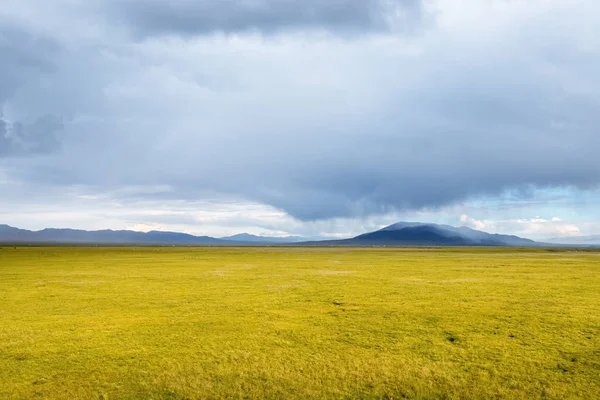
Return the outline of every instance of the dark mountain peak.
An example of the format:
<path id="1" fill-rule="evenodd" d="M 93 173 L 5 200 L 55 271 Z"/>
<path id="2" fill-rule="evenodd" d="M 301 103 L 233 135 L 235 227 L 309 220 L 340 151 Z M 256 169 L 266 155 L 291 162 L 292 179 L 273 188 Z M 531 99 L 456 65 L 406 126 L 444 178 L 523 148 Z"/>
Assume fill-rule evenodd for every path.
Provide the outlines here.
<path id="1" fill-rule="evenodd" d="M 534 241 L 510 235 L 491 234 L 464 226 L 460 227 L 430 223 L 412 222 L 399 222 L 383 228 L 377 231 L 360 235 L 348 241 L 358 244 L 363 243 L 369 243 L 385 245 L 419 245 L 464 246 L 532 246 L 537 245 Z"/>
<path id="2" fill-rule="evenodd" d="M 429 225 L 429 224 L 418 222 L 407 222 L 401 221 L 385 227 L 379 230 L 382 231 L 387 231 L 398 230 L 403 229 L 409 227 L 416 227 L 425 225 Z"/>
<path id="3" fill-rule="evenodd" d="M 450 246 L 467 245 L 472 244 L 469 240 L 454 232 L 442 228 L 438 226 L 426 224 L 404 223 L 400 223 L 377 231 L 360 235 L 351 240 L 359 243 L 364 242 L 365 244 L 370 243 L 377 245 L 431 245 L 442 246 L 446 245 Z"/>

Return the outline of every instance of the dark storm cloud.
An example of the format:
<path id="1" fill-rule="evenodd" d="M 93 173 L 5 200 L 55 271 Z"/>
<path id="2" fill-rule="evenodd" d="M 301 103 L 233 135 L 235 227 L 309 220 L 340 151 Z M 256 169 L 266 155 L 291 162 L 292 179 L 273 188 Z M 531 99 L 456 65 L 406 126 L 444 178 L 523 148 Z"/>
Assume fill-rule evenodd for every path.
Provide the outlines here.
<path id="1" fill-rule="evenodd" d="M 1 166 L 11 180 L 34 186 L 40 182 L 58 187 L 85 185 L 90 191 L 122 193 L 114 196 L 125 200 L 133 195 L 123 188 L 151 188 L 135 192 L 135 197 L 171 203 L 220 197 L 269 204 L 305 221 L 439 207 L 509 190 L 534 197 L 536 188 L 563 187 L 586 189 L 600 185 L 600 138 L 599 27 L 595 18 L 600 7 L 596 1 L 584 0 L 580 8 L 565 8 L 560 0 L 526 3 L 471 0 L 459 9 L 449 0 L 437 0 L 436 20 L 418 37 L 385 32 L 385 19 L 376 11 L 384 2 L 285 2 L 268 2 L 123 2 L 119 10 L 133 28 L 155 38 L 137 42 L 119 32 L 120 23 L 102 20 L 88 2 L 67 2 L 28 22 L 32 26 L 56 19 L 43 32 L 51 36 L 60 25 L 63 48 L 59 58 L 39 35 L 30 34 L 4 41 L 0 99 L 5 107 L 1 124 L 0 154 L 48 154 L 44 157 L 3 157 Z M 332 35 L 313 42 L 309 36 L 286 34 L 288 30 L 337 29 L 380 30 L 379 34 L 342 38 Z M 14 7 L 30 4 L 23 18 L 47 3 L 11 0 Z M 276 37 L 243 34 L 252 29 L 282 33 Z M 240 33 L 234 37 L 202 34 L 219 31 Z M 66 20 L 86 21 L 71 32 Z M 95 2 L 114 13 L 116 2 Z M 62 151 L 53 155 L 59 137 Z M 58 116 L 39 119 L 40 114 Z"/>
<path id="2" fill-rule="evenodd" d="M 59 145 L 56 135 L 62 128 L 63 124 L 60 118 L 52 115 L 38 116 L 27 122 L 9 120 L 4 111 L 6 105 L 18 92 L 24 85 L 38 82 L 45 76 L 55 71 L 54 57 L 59 50 L 58 45 L 51 40 L 28 32 L 10 23 L 0 21 L 0 157 L 50 153 L 58 149 Z"/>
<path id="3" fill-rule="evenodd" d="M 405 19 L 405 24 L 419 17 L 420 0 L 253 0 L 248 1 L 232 0 L 174 0 L 170 1 L 158 0 L 126 0 L 114 2 L 112 12 L 129 23 L 138 34 L 147 35 L 170 33 L 192 35 L 218 32 L 229 33 L 240 33 L 251 31 L 270 33 L 289 30 L 308 29 L 349 32 L 381 31 L 389 29 L 395 17 L 401 14 L 410 14 L 410 19 Z"/>
<path id="4" fill-rule="evenodd" d="M 32 74 L 37 77 L 41 73 L 47 73 L 53 71 L 54 67 L 52 60 L 52 56 L 57 50 L 57 45 L 50 40 L 36 36 L 21 29 L 14 27 L 13 24 L 5 23 L 0 19 L 0 106 L 5 99 L 12 94 L 26 78 Z"/>
<path id="5" fill-rule="evenodd" d="M 63 123 L 60 118 L 51 115 L 40 117 L 30 123 L 15 122 L 11 123 L 2 119 L 0 114 L 0 157 L 7 156 L 19 156 L 51 153 L 59 149 L 60 146 L 56 134 L 63 129 Z"/>

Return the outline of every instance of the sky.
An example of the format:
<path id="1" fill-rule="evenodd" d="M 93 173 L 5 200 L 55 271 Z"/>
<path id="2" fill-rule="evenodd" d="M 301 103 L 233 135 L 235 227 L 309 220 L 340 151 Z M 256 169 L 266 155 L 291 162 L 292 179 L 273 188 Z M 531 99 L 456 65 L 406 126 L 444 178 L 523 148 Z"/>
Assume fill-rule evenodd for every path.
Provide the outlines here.
<path id="1" fill-rule="evenodd" d="M 346 237 L 402 221 L 436 222 L 528 237 L 533 239 L 600 234 L 600 4 L 595 0 L 238 0 L 3 0 L 0 9 L 0 222 L 27 229 L 57 228 L 163 230 L 220 236 L 244 232 L 277 236 Z"/>

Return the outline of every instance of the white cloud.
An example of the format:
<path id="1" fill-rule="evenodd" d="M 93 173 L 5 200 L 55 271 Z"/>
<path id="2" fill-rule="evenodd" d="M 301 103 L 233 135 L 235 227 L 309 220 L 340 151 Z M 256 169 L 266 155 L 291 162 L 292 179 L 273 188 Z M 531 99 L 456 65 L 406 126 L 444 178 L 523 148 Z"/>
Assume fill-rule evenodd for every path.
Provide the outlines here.
<path id="1" fill-rule="evenodd" d="M 161 225 L 148 224 L 142 223 L 138 223 L 140 224 L 136 224 L 129 226 L 128 226 L 124 229 L 129 230 L 141 232 L 159 231 L 163 231 L 165 230 L 163 226 Z"/>
<path id="2" fill-rule="evenodd" d="M 563 222 L 560 218 L 556 217 L 548 219 L 537 216 L 530 218 L 522 218 L 499 220 L 478 220 L 471 218 L 466 215 L 462 215 L 459 220 L 468 226 L 476 229 L 485 230 L 491 233 L 509 233 L 537 239 L 559 236 L 576 236 L 583 235 L 580 228 L 576 223 Z"/>
<path id="3" fill-rule="evenodd" d="M 466 226 L 470 227 L 477 230 L 485 230 L 487 226 L 485 222 L 471 218 L 469 218 L 466 214 L 462 214 L 460 218 L 461 223 L 462 223 Z"/>

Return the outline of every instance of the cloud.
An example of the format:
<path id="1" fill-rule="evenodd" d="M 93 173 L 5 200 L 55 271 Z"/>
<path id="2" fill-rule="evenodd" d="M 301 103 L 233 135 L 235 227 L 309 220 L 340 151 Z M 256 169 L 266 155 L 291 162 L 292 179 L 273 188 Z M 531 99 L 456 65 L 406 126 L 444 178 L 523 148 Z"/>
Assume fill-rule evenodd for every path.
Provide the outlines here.
<path id="1" fill-rule="evenodd" d="M 515 220 L 506 222 L 505 225 L 510 224 L 520 225 L 519 230 L 527 235 L 534 235 L 546 237 L 559 236 L 578 236 L 582 234 L 580 228 L 575 224 L 559 222 L 549 220 L 545 220 L 537 218 L 534 218 L 529 220 L 525 219 Z"/>
<path id="2" fill-rule="evenodd" d="M 49 38 L 35 35 L 21 27 L 15 26 L 14 22 L 4 20 L 0 13 L 0 106 L 11 96 L 15 94 L 16 90 L 31 77 L 38 77 L 43 74 L 51 73 L 55 67 L 53 60 L 58 48 L 57 44 Z"/>
<path id="3" fill-rule="evenodd" d="M 284 31 L 314 29 L 335 32 L 359 33 L 388 30 L 398 23 L 400 17 L 405 24 L 411 21 L 407 14 L 414 20 L 418 18 L 421 5 L 419 0 L 331 0 L 327 1 L 315 0 L 252 0 L 248 1 L 230 0 L 223 0 L 216 2 L 209 0 L 175 0 L 167 2 L 160 0 L 126 0 L 110 2 L 113 15 L 127 23 L 133 31 L 144 36 L 171 34 L 192 35 L 218 33 L 236 34 L 254 31 L 268 34 Z"/>
<path id="4" fill-rule="evenodd" d="M 578 236 L 582 235 L 582 231 L 577 224 L 569 222 L 563 222 L 560 218 L 556 217 L 549 219 L 542 218 L 538 216 L 531 218 L 523 218 L 500 220 L 478 220 L 471 218 L 466 215 L 461 215 L 460 222 L 475 229 L 485 230 L 492 233 L 502 233 L 511 232 L 515 234 L 527 237 L 540 238 L 547 238 L 559 236 Z"/>
<path id="5" fill-rule="evenodd" d="M 470 218 L 465 214 L 464 214 L 460 216 L 460 222 L 466 226 L 470 227 L 477 230 L 482 230 L 482 231 L 486 229 L 486 223 L 483 221 L 478 220 L 471 218 Z"/>
<path id="6" fill-rule="evenodd" d="M 50 115 L 38 118 L 34 121 L 30 123 L 25 123 L 17 122 L 11 123 L 3 119 L 0 113 L 0 157 L 7 156 L 18 156 L 50 153 L 59 149 L 60 145 L 56 135 L 64 127 L 61 119 L 55 116 Z"/>
<path id="7" fill-rule="evenodd" d="M 148 224 L 140 223 L 142 224 L 135 224 L 131 226 L 126 227 L 126 230 L 131 230 L 140 232 L 161 231 L 165 231 L 164 227 L 160 225 Z"/>
<path id="8" fill-rule="evenodd" d="M 169 187 L 165 190 L 134 195 L 155 201 L 195 201 L 216 196 L 244 203 L 261 203 L 303 221 L 362 217 L 411 210 L 427 210 L 512 191 L 517 199 L 534 197 L 547 188 L 568 187 L 581 192 L 600 185 L 600 138 L 598 134 L 600 99 L 600 28 L 595 17 L 600 8 L 596 1 L 582 0 L 577 8 L 555 0 L 524 2 L 465 1 L 460 8 L 451 0 L 427 1 L 427 24 L 415 35 L 389 28 L 388 21 L 395 13 L 375 11 L 384 2 L 285 2 L 294 13 L 284 10 L 282 2 L 228 2 L 229 7 L 214 7 L 215 2 L 124 2 L 119 19 L 102 17 L 115 12 L 115 2 L 11 0 L 0 12 L 0 32 L 7 32 L 0 43 L 0 98 L 4 112 L 1 124 L 0 153 L 29 157 L 1 157 L 0 171 L 6 178 L 39 190 L 63 190 L 85 184 L 94 195 L 113 191 L 124 204 L 133 195 L 121 189 L 135 187 Z M 369 35 L 314 35 L 314 31 L 342 32 L 355 29 Z M 404 1 L 400 6 L 423 11 L 424 6 Z M 133 40 L 128 31 L 134 30 L 143 37 Z M 257 4 L 255 11 L 244 4 Z"/>
<path id="9" fill-rule="evenodd" d="M 12 112 L 10 105 L 11 101 L 25 85 L 31 84 L 39 86 L 39 81 L 55 72 L 55 58 L 59 50 L 58 44 L 50 38 L 34 34 L 21 27 L 15 26 L 14 21 L 0 19 L 0 157 L 50 153 L 58 149 L 59 145 L 56 135 L 64 127 L 61 118 L 51 114 L 30 116 L 27 112 L 14 112 L 17 117 L 26 116 L 27 120 L 10 120 L 7 116 L 7 109 Z M 31 104 L 36 101 L 29 99 Z"/>

